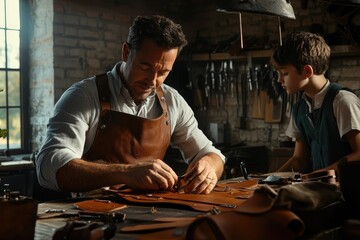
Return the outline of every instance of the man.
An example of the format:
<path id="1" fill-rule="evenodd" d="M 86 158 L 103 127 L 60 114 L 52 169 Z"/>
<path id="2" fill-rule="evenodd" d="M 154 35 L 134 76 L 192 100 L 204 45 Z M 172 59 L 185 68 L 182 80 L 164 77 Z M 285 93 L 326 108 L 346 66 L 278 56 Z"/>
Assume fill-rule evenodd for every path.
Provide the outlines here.
<path id="1" fill-rule="evenodd" d="M 177 91 L 163 83 L 172 69 L 174 63 L 181 50 L 187 43 L 181 26 L 162 16 L 139 16 L 134 21 L 130 29 L 127 41 L 122 45 L 122 54 L 123 62 L 119 62 L 109 73 L 86 79 L 73 85 L 64 93 L 55 106 L 54 114 L 49 121 L 46 138 L 37 156 L 36 162 L 39 184 L 46 188 L 68 192 L 82 192 L 109 186 L 124 184 L 131 188 L 151 190 L 172 189 L 179 179 L 175 172 L 162 160 L 169 143 L 180 150 L 185 160 L 189 165 L 184 176 L 186 192 L 203 193 L 210 193 L 221 176 L 225 158 L 212 144 L 198 127 L 193 112 Z"/>
<path id="2" fill-rule="evenodd" d="M 329 82 L 325 75 L 329 65 L 330 55 L 330 48 L 322 37 L 318 35 L 306 32 L 292 33 L 284 40 L 283 44 L 275 49 L 271 61 L 273 65 L 279 74 L 279 81 L 288 94 L 293 94 L 300 91 L 303 92 L 302 98 L 294 105 L 291 118 L 286 133 L 290 137 L 296 139 L 295 147 L 293 155 L 278 171 L 289 171 L 294 170 L 304 173 L 321 170 L 332 169 L 337 170 L 337 165 L 340 159 L 344 159 L 348 161 L 360 160 L 360 102 L 358 97 L 353 93 L 337 84 Z"/>

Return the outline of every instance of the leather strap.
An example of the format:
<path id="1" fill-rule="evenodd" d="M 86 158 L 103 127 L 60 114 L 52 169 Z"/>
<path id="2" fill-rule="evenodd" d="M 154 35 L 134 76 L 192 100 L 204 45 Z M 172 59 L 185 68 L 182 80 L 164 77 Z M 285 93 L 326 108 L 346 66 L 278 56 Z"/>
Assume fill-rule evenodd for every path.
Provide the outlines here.
<path id="1" fill-rule="evenodd" d="M 246 200 L 252 196 L 253 192 L 257 186 L 257 180 L 247 180 L 246 181 L 225 184 L 227 183 L 218 184 L 214 190 L 209 194 L 197 194 L 173 192 L 168 191 L 147 193 L 141 192 L 137 192 L 131 189 L 121 190 L 106 190 L 106 193 L 114 195 L 121 199 L 131 203 L 140 203 L 150 205 L 158 204 L 157 205 L 171 204 L 185 207 L 189 207 L 194 210 L 206 212 L 216 209 L 220 211 L 237 211 Z"/>
<path id="2" fill-rule="evenodd" d="M 304 232 L 305 226 L 301 219 L 289 210 L 273 210 L 261 215 L 250 215 L 233 212 L 222 213 L 222 214 L 203 217 L 197 219 L 190 225 L 187 232 L 186 239 L 208 239 L 227 240 L 250 239 L 255 240 L 272 239 L 284 240 L 299 238 Z"/>
<path id="3" fill-rule="evenodd" d="M 83 211 L 87 211 L 94 212 L 103 213 L 117 211 L 123 209 L 127 207 L 127 205 L 125 204 L 118 203 L 107 200 L 91 199 L 93 200 L 87 200 L 75 203 L 74 204 L 75 207 Z"/>
<path id="4" fill-rule="evenodd" d="M 98 91 L 99 98 L 101 110 L 110 110 L 110 97 L 111 95 L 110 90 L 108 84 L 108 78 L 107 73 L 102 73 L 104 74 L 97 75 L 96 78 L 96 83 Z"/>
<path id="5" fill-rule="evenodd" d="M 124 232 L 135 232 L 153 230 L 158 230 L 170 228 L 180 227 L 189 225 L 196 219 L 194 218 L 177 218 L 177 220 L 175 221 L 163 222 L 159 222 L 148 224 L 143 224 L 131 226 L 126 226 L 121 228 L 121 231 Z"/>

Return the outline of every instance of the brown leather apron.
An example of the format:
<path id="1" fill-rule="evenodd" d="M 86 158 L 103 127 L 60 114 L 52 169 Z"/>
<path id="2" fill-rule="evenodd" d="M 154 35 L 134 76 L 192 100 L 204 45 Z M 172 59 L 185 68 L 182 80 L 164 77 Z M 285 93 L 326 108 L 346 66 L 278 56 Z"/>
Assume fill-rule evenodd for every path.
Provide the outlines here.
<path id="1" fill-rule="evenodd" d="M 170 120 L 168 112 L 168 106 L 166 103 L 163 91 L 160 86 L 156 91 L 157 99 L 161 106 L 163 113 L 158 117 L 154 119 L 147 119 L 124 113 L 110 110 L 110 92 L 107 74 L 96 75 L 96 80 L 101 108 L 101 114 L 97 130 L 94 141 L 88 152 L 84 155 L 84 159 L 92 161 L 97 160 L 104 160 L 113 163 L 132 163 L 154 159 L 163 159 L 170 142 Z"/>

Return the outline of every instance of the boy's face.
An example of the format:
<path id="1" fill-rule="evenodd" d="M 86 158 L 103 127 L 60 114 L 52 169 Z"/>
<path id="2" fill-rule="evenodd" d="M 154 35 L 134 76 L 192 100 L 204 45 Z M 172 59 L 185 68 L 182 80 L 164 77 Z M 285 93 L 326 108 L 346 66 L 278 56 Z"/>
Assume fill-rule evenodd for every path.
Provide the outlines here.
<path id="1" fill-rule="evenodd" d="M 279 76 L 278 82 L 280 82 L 284 90 L 290 95 L 295 93 L 301 90 L 303 90 L 303 87 L 307 84 L 308 80 L 307 76 L 304 73 L 304 69 L 300 74 L 297 70 L 293 65 L 286 65 L 282 66 L 279 66 L 277 69 Z"/>

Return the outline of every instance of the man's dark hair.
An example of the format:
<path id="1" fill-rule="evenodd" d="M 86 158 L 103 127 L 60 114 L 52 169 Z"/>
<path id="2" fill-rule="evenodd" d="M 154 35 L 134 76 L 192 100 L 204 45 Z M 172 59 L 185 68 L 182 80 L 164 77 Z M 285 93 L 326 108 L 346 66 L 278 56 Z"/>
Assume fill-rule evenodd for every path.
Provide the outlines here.
<path id="1" fill-rule="evenodd" d="M 187 43 L 187 41 L 183 32 L 181 25 L 175 23 L 171 20 L 163 16 L 155 15 L 151 16 L 137 16 L 134 21 L 132 26 L 130 27 L 127 41 L 131 48 L 131 49 L 138 50 L 145 39 L 150 39 L 155 41 L 157 45 L 166 49 L 179 48 L 179 54 L 182 49 Z"/>
<path id="2" fill-rule="evenodd" d="M 330 56 L 330 48 L 322 37 L 319 35 L 308 32 L 295 32 L 288 34 L 284 41 L 282 45 L 275 48 L 274 52 L 271 58 L 271 62 L 274 67 L 277 68 L 280 66 L 289 65 L 293 65 L 297 70 L 300 74 L 305 65 L 311 65 L 314 71 L 314 74 L 325 74 L 329 66 Z"/>

